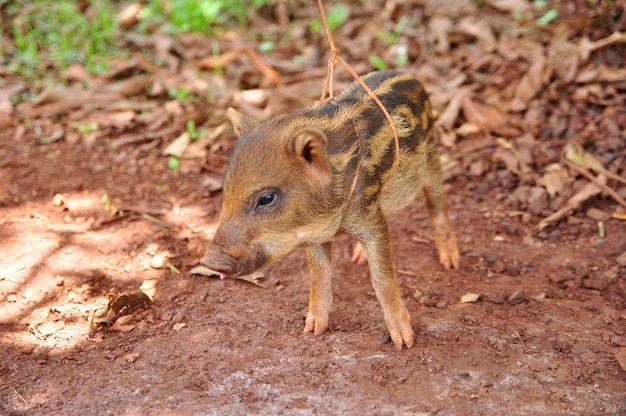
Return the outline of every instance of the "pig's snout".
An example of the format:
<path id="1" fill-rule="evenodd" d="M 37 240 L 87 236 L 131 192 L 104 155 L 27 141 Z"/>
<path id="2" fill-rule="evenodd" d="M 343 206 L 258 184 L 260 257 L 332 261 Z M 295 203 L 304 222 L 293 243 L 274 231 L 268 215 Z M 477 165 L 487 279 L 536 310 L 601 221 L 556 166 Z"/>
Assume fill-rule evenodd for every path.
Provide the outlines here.
<path id="1" fill-rule="evenodd" d="M 237 243 L 228 240 L 224 241 L 223 236 L 218 232 L 206 255 L 201 259 L 200 264 L 220 274 L 220 278 L 231 277 L 250 274 L 255 271 L 267 263 L 268 259 L 266 254 L 260 245 Z"/>
<path id="2" fill-rule="evenodd" d="M 212 244 L 209 249 L 206 255 L 200 260 L 200 264 L 220 274 L 220 278 L 236 275 L 236 259 L 227 253 L 223 251 L 221 247 Z"/>

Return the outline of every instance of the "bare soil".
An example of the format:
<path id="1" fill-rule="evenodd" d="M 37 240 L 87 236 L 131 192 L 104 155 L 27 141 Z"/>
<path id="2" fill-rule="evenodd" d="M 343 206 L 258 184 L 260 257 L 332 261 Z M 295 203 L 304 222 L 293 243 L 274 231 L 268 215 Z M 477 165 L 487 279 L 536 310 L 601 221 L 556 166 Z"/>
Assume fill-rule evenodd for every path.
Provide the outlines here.
<path id="1" fill-rule="evenodd" d="M 132 148 L 113 151 L 104 143 L 90 147 L 55 143 L 46 146 L 16 141 L 4 133 L 0 156 L 2 177 L 0 236 L 0 412 L 7 414 L 533 414 L 617 415 L 626 412 L 626 374 L 616 358 L 626 348 L 625 269 L 615 259 L 626 251 L 625 222 L 606 220 L 606 238 L 599 239 L 595 221 L 581 214 L 546 233 L 538 233 L 533 221 L 525 223 L 509 209 L 493 174 L 479 179 L 451 178 L 446 185 L 453 223 L 459 236 L 463 259 L 461 271 L 444 272 L 438 264 L 425 211 L 420 200 L 389 220 L 400 283 L 418 335 L 414 348 L 397 353 L 391 343 L 365 267 L 349 263 L 353 240 L 341 235 L 334 246 L 334 305 L 330 331 L 319 337 L 301 333 L 308 303 L 308 273 L 303 253 L 299 250 L 266 270 L 265 289 L 247 282 L 190 275 L 210 239 L 221 204 L 220 194 L 205 191 L 203 175 L 174 175 L 159 157 Z M 105 302 L 105 293 L 136 289 L 148 279 L 155 279 L 157 291 L 151 306 L 131 310 L 106 331 L 90 331 L 86 316 Z M 149 267 L 153 257 L 166 257 L 179 271 Z M 459 303 L 466 292 L 482 295 L 476 303 Z M 139 216 L 150 212 L 170 227 Z M 101 199 L 106 193 L 114 206 L 107 212 Z"/>

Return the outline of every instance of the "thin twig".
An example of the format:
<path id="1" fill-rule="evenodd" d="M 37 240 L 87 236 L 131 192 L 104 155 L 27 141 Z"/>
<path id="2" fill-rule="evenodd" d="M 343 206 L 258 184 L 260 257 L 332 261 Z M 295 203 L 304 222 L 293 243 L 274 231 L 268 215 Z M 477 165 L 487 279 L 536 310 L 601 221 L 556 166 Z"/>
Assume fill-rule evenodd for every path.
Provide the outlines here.
<path id="1" fill-rule="evenodd" d="M 626 202 L 618 193 L 608 186 L 599 182 L 595 176 L 594 176 L 585 169 L 568 160 L 563 157 L 563 161 L 571 168 L 594 183 L 609 194 L 613 199 L 621 205 L 626 208 Z"/>
<path id="2" fill-rule="evenodd" d="M 12 386 L 11 387 L 12 389 L 17 396 L 21 399 L 23 403 L 27 404 L 27 402 L 21 394 Z"/>

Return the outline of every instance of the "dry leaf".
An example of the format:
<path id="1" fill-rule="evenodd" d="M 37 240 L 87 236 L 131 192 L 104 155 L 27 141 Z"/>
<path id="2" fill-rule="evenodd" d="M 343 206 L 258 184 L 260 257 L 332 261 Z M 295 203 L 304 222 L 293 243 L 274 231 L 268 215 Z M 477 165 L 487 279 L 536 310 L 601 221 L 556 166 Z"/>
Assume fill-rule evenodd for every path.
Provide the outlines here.
<path id="1" fill-rule="evenodd" d="M 185 151 L 189 146 L 191 142 L 191 138 L 189 134 L 185 131 L 177 138 L 166 147 L 163 151 L 163 155 L 169 155 L 174 156 L 180 158 L 182 157 Z"/>
<path id="2" fill-rule="evenodd" d="M 173 324 L 173 330 L 177 332 L 179 331 L 186 326 L 186 323 L 182 322 L 177 323 Z"/>
<path id="3" fill-rule="evenodd" d="M 436 126 L 440 126 L 447 130 L 452 130 L 453 127 L 459 115 L 463 101 L 469 97 L 469 90 L 464 88 L 463 88 L 458 91 L 458 93 L 453 95 L 445 109 L 438 118 L 435 123 Z"/>
<path id="4" fill-rule="evenodd" d="M 470 293 L 465 293 L 461 298 L 460 303 L 473 303 L 477 302 L 480 298 L 481 295 L 480 294 Z"/>
<path id="5" fill-rule="evenodd" d="M 452 26 L 452 22 L 449 17 L 441 16 L 433 16 L 430 20 L 428 27 L 430 33 L 435 39 L 437 44 L 436 49 L 437 53 L 442 55 L 447 54 L 450 50 L 450 44 L 448 38 L 448 31 Z"/>
<path id="6" fill-rule="evenodd" d="M 626 79 L 626 68 L 610 67 L 602 64 L 598 66 L 589 66 L 580 70 L 575 78 L 575 82 L 580 83 L 612 82 L 618 82 Z"/>
<path id="7" fill-rule="evenodd" d="M 551 165 L 546 168 L 546 173 L 542 177 L 537 180 L 538 184 L 545 187 L 547 191 L 550 196 L 554 196 L 558 194 L 562 194 L 566 184 L 569 182 L 569 176 L 566 170 L 560 165 L 560 164 L 556 163 Z"/>
<path id="8" fill-rule="evenodd" d="M 509 12 L 514 15 L 523 14 L 530 9 L 530 2 L 515 0 L 488 0 L 488 3 L 492 6 L 502 11 Z"/>
<path id="9" fill-rule="evenodd" d="M 265 288 L 266 286 L 260 282 L 265 276 L 261 271 L 257 271 L 247 275 L 239 276 L 235 276 L 236 279 L 243 280 L 261 287 Z M 192 274 L 197 274 L 205 276 L 213 276 L 220 277 L 221 280 L 227 277 L 219 272 L 210 269 L 204 266 L 200 265 L 193 268 L 190 272 Z"/>
<path id="10" fill-rule="evenodd" d="M 0 88 L 0 115 L 10 115 L 13 109 L 13 104 L 10 99 L 12 95 L 20 92 L 26 87 L 24 83 L 18 82 Z"/>
<path id="11" fill-rule="evenodd" d="M 518 83 L 515 90 L 515 94 L 510 107 L 512 111 L 521 111 L 527 108 L 528 105 L 541 89 L 543 85 L 543 79 L 544 69 L 547 61 L 543 53 L 538 53 L 533 56 L 533 61 L 530 67 Z"/>
<path id="12" fill-rule="evenodd" d="M 493 132 L 507 136 L 514 136 L 519 134 L 519 130 L 515 127 L 507 126 L 508 116 L 495 107 L 482 104 L 472 100 L 468 93 L 468 95 L 464 96 L 461 102 L 461 108 L 466 119 L 477 126 L 484 131 L 489 132 Z"/>
<path id="13" fill-rule="evenodd" d="M 592 197 L 601 193 L 602 192 L 602 188 L 593 182 L 589 182 L 582 187 L 571 197 L 565 203 L 562 208 L 540 221 L 538 227 L 540 230 L 557 221 L 571 214 L 576 209 L 586 201 Z M 600 173 L 597 177 L 598 182 L 602 184 L 606 184 L 606 176 Z"/>
<path id="14" fill-rule="evenodd" d="M 155 279 L 147 279 L 142 282 L 142 283 L 140 287 L 140 290 L 146 294 L 150 299 L 151 300 L 153 300 L 156 293 L 157 280 Z"/>
<path id="15" fill-rule="evenodd" d="M 485 52 L 493 52 L 496 48 L 496 40 L 490 26 L 485 21 L 477 21 L 475 17 L 471 16 L 468 16 L 461 19 L 461 21 L 455 26 L 455 30 L 467 34 L 476 38 Z"/>
<path id="16" fill-rule="evenodd" d="M 614 358 L 615 357 L 623 371 L 626 371 L 626 347 L 620 347 L 613 351 Z"/>

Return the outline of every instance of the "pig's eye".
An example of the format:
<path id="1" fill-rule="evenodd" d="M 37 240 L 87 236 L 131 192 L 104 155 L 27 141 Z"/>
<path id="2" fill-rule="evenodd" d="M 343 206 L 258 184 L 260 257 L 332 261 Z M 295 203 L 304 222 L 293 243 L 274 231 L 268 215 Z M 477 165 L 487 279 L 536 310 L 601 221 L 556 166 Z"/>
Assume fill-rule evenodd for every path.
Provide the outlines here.
<path id="1" fill-rule="evenodd" d="M 257 208 L 264 208 L 269 207 L 273 205 L 277 202 L 278 198 L 277 193 L 275 192 L 270 192 L 263 194 L 259 199 L 257 204 Z"/>

